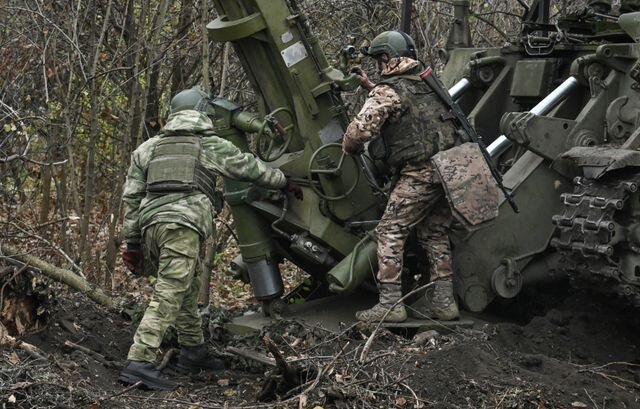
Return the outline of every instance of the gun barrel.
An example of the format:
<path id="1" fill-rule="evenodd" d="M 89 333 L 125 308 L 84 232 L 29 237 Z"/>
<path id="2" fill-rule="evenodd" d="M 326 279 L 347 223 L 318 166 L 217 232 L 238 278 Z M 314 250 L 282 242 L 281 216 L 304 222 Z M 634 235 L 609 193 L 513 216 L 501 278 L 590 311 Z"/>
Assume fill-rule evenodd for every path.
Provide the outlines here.
<path id="1" fill-rule="evenodd" d="M 536 115 L 546 115 L 561 102 L 567 97 L 570 92 L 578 86 L 578 81 L 576 77 L 572 76 L 567 79 L 532 109 L 530 112 Z"/>
<path id="2" fill-rule="evenodd" d="M 567 97 L 579 84 L 577 78 L 573 76 L 571 76 L 540 102 L 529 112 L 539 116 L 547 114 Z M 513 144 L 506 136 L 502 135 L 493 142 L 487 149 L 492 158 L 497 157 L 508 149 Z"/>
<path id="3" fill-rule="evenodd" d="M 468 79 L 464 78 L 458 82 L 451 87 L 448 91 L 454 101 L 458 100 L 471 86 L 471 82 Z"/>

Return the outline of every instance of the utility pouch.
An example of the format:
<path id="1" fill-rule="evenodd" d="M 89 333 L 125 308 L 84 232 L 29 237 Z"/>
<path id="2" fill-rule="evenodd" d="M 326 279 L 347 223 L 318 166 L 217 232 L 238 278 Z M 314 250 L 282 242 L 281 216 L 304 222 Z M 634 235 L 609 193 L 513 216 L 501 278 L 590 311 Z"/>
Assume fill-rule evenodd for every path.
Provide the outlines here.
<path id="1" fill-rule="evenodd" d="M 154 193 L 167 193 L 199 191 L 208 197 L 215 209 L 216 202 L 221 202 L 221 199 L 216 197 L 216 173 L 204 167 L 199 160 L 202 150 L 200 136 L 178 136 L 163 136 L 155 147 L 147 171 L 147 192 Z"/>

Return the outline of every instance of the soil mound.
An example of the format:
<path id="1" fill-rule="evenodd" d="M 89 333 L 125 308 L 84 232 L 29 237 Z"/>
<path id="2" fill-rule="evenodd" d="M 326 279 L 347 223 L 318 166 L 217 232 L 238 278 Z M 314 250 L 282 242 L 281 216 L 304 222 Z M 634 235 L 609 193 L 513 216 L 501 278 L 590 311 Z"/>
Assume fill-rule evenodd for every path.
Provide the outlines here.
<path id="1" fill-rule="evenodd" d="M 442 334 L 432 332 L 409 339 L 380 328 L 349 326 L 336 333 L 319 327 L 310 328 L 296 322 L 282 321 L 258 334 L 234 338 L 221 329 L 221 314 L 213 314 L 207 325 L 211 348 L 218 350 L 227 362 L 228 369 L 215 374 L 188 376 L 175 372 L 169 362 L 167 372 L 181 380 L 182 386 L 175 392 L 153 392 L 141 390 L 127 390 L 116 381 L 136 326 L 119 315 L 108 312 L 79 296 L 68 296 L 58 302 L 47 326 L 38 333 L 29 335 L 25 340 L 39 347 L 47 356 L 46 360 L 36 359 L 20 349 L 4 349 L 0 354 L 0 399 L 7 407 L 132 408 L 300 407 L 345 408 L 359 407 L 512 408 L 640 408 L 640 352 L 636 344 L 640 334 L 640 322 L 636 311 L 583 292 L 575 292 L 551 309 L 523 324 L 505 322 L 480 324 L 472 330 L 464 329 Z M 230 348 L 256 354 L 260 359 L 248 359 L 226 352 Z M 170 336 L 163 353 L 175 347 Z"/>

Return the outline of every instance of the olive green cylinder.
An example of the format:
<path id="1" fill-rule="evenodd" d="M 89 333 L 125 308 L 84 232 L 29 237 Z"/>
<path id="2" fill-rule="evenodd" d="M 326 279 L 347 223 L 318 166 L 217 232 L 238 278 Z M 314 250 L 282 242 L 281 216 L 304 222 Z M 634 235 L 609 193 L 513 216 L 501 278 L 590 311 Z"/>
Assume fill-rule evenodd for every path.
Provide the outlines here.
<path id="1" fill-rule="evenodd" d="M 369 235 L 356 244 L 353 251 L 348 255 L 329 272 L 327 277 L 330 291 L 339 294 L 347 294 L 354 290 L 368 278 L 375 274 L 378 268 L 376 252 L 377 248 L 377 244 L 373 238 Z"/>
<path id="2" fill-rule="evenodd" d="M 258 214 L 254 208 L 249 205 L 247 196 L 250 192 L 251 184 L 247 182 L 242 182 L 227 178 L 224 178 L 225 194 L 225 200 L 229 205 L 233 216 L 236 221 L 236 230 L 239 241 L 239 247 L 244 261 L 248 263 L 258 261 L 269 258 L 274 250 L 274 245 L 270 226 L 266 220 Z M 231 128 L 225 132 L 221 129 L 217 130 L 218 135 L 230 141 L 244 152 L 248 152 L 249 150 L 245 135 L 235 129 Z"/>

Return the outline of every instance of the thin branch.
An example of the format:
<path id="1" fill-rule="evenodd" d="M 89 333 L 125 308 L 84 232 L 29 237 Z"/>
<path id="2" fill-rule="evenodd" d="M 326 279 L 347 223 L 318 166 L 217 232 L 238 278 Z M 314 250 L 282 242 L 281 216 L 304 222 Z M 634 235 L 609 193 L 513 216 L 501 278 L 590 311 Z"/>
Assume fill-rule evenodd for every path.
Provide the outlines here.
<path id="1" fill-rule="evenodd" d="M 392 310 L 398 305 L 402 303 L 406 299 L 411 296 L 432 286 L 434 282 L 430 282 L 411 291 L 402 297 L 393 304 L 386 312 L 382 318 L 378 323 L 376 327 L 367 340 L 360 356 L 359 361 L 360 363 L 364 363 L 367 355 L 372 344 L 374 339 L 385 320 Z"/>
<path id="2" fill-rule="evenodd" d="M 25 234 L 30 237 L 34 238 L 43 242 L 54 249 L 64 257 L 73 267 L 82 278 L 86 280 L 86 277 L 82 271 L 81 267 L 77 265 L 69 255 L 61 248 L 48 240 L 37 234 L 28 232 L 15 223 L 9 221 L 3 222 L 2 223 L 11 225 Z"/>

